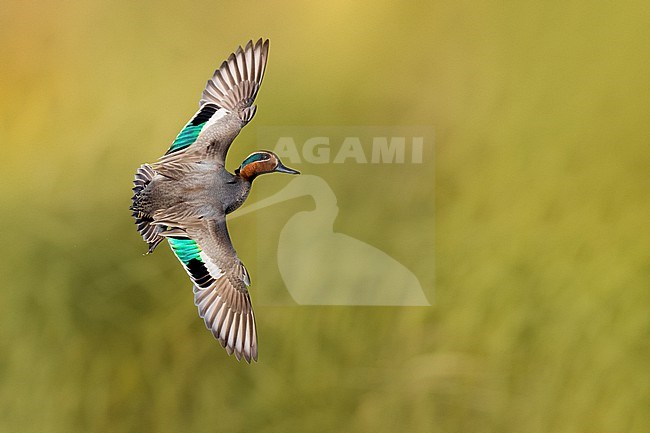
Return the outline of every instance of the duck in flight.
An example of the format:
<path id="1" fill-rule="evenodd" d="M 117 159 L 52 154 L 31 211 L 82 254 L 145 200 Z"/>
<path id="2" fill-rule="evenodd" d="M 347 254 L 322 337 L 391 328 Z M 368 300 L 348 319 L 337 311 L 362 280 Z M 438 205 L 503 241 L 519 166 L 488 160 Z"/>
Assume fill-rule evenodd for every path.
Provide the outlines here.
<path id="1" fill-rule="evenodd" d="M 248 156 L 232 174 L 225 169 L 226 154 L 231 144 L 240 131 L 254 116 L 257 107 L 253 103 L 260 87 L 268 57 L 269 41 L 260 39 L 255 43 L 249 41 L 245 48 L 239 47 L 215 72 L 203 91 L 199 109 L 172 143 L 168 151 L 155 163 L 142 165 L 135 174 L 131 209 L 138 231 L 149 246 L 149 254 L 165 239 L 193 282 L 194 301 L 207 327 L 230 355 L 234 353 L 238 360 L 257 361 L 258 355 L 256 326 L 248 289 L 250 278 L 245 266 L 239 259 L 229 237 L 225 216 L 239 208 L 248 196 L 254 179 L 261 174 L 276 172 L 295 174 L 300 172 L 284 166 L 274 153 L 267 151 L 257 151 Z"/>

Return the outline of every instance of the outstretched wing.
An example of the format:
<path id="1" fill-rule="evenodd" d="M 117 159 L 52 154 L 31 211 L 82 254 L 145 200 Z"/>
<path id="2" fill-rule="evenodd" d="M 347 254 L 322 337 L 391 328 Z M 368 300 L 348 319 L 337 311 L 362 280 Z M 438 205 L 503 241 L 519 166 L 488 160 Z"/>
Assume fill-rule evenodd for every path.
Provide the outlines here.
<path id="1" fill-rule="evenodd" d="M 200 317 L 204 319 L 206 326 L 226 350 L 229 355 L 234 354 L 239 361 L 242 357 L 248 362 L 257 361 L 257 336 L 254 315 L 247 286 L 251 284 L 249 275 L 232 246 L 227 230 L 225 219 L 206 221 L 199 225 L 189 227 L 183 231 L 174 231 L 172 236 L 167 237 L 172 250 L 184 267 L 194 284 L 194 300 L 199 312 Z"/>
<path id="2" fill-rule="evenodd" d="M 254 44 L 250 40 L 245 48 L 240 47 L 216 70 L 203 91 L 199 110 L 179 133 L 167 152 L 157 164 L 157 166 L 186 164 L 210 159 L 223 165 L 228 148 L 238 133 L 254 116 L 257 107 L 253 103 L 261 85 L 268 57 L 269 41 L 260 39 Z"/>
<path id="3" fill-rule="evenodd" d="M 240 46 L 221 66 L 208 81 L 200 102 L 201 106 L 212 103 L 238 114 L 242 121 L 246 123 L 253 117 L 256 107 L 252 104 L 259 90 L 264 73 L 268 56 L 269 41 L 260 39 L 254 44 L 250 40 L 244 49 Z"/>

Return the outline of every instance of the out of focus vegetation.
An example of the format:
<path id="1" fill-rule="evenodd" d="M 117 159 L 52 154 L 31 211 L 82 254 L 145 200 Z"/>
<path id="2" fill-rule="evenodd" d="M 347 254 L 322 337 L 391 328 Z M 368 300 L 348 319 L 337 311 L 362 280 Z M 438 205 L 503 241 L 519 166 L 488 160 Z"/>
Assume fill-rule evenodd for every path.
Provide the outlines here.
<path id="1" fill-rule="evenodd" d="M 0 431 L 42 432 L 137 431 L 599 432 L 650 431 L 650 285 L 649 268 L 650 18 L 648 2 L 431 2 L 417 3 L 283 2 L 252 3 L 95 1 L 35 2 L 5 0 L 0 9 L 0 142 L 2 146 L 0 300 Z M 436 128 L 435 183 L 412 175 L 393 198 L 370 182 L 354 182 L 354 165 L 297 166 L 301 170 L 326 177 L 338 194 L 341 215 L 335 229 L 382 248 L 416 273 L 434 306 L 429 308 L 307 307 L 259 303 L 260 362 L 252 367 L 228 358 L 198 320 L 187 278 L 166 247 L 147 258 L 127 212 L 133 171 L 140 163 L 157 159 L 192 113 L 208 75 L 236 45 L 260 36 L 271 38 L 271 56 L 255 120 L 241 135 L 228 158 L 231 169 L 256 147 L 256 127 L 263 125 L 426 125 Z M 283 284 L 276 275 L 256 274 L 255 238 L 243 218 L 231 226 L 241 256 L 253 271 L 254 291 Z M 288 178 L 270 176 L 256 186 L 258 199 L 283 186 Z M 418 239 L 435 230 L 435 275 L 430 243 Z"/>

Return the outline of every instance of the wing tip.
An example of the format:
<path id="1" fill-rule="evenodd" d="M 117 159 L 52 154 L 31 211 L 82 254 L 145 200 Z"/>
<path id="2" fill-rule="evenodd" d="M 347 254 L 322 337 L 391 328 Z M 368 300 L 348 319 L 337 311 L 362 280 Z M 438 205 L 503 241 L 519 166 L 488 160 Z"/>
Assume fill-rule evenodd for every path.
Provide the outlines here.
<path id="1" fill-rule="evenodd" d="M 239 363 L 243 358 L 248 364 L 258 361 L 257 337 L 256 324 L 249 296 L 245 295 L 234 302 L 232 298 L 228 299 L 214 293 L 205 295 L 207 288 L 200 288 L 195 283 L 193 290 L 195 297 L 195 304 L 198 309 L 199 316 L 203 319 L 206 327 L 230 357 L 234 354 Z M 243 277 L 239 274 L 238 279 Z"/>
<path id="2" fill-rule="evenodd" d="M 240 350 L 229 344 L 226 340 L 220 338 L 216 338 L 229 356 L 234 355 L 235 359 L 240 363 L 243 359 L 248 365 L 254 362 L 258 362 L 258 355 L 257 346 L 245 347 Z"/>
<path id="3" fill-rule="evenodd" d="M 242 111 L 246 108 L 251 106 L 256 96 L 262 81 L 266 67 L 270 42 L 268 38 L 260 38 L 255 42 L 249 40 L 245 47 L 239 46 L 227 58 L 214 73 L 206 85 L 198 106 L 211 102 L 230 110 Z M 246 123 L 253 117 L 254 112 L 247 111 L 242 120 Z"/>

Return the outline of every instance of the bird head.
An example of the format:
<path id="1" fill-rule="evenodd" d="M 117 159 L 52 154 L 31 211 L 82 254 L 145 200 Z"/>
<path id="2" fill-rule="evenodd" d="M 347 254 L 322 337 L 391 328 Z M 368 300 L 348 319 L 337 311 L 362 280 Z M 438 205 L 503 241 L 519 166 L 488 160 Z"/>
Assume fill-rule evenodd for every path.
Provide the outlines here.
<path id="1" fill-rule="evenodd" d="M 256 176 L 267 173 L 278 172 L 292 174 L 300 174 L 299 171 L 284 166 L 277 155 L 276 156 L 273 152 L 261 150 L 263 151 L 257 151 L 248 156 L 242 163 L 239 168 L 235 170 L 235 174 L 247 180 L 252 181 Z"/>

